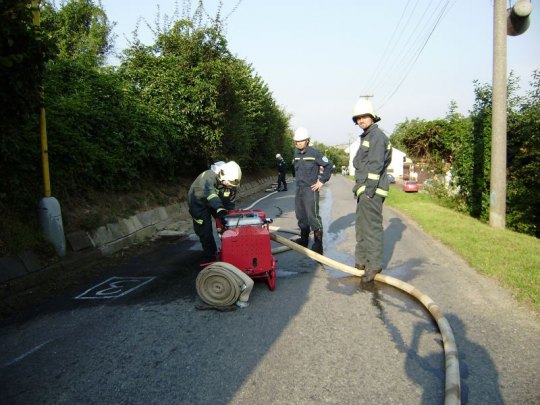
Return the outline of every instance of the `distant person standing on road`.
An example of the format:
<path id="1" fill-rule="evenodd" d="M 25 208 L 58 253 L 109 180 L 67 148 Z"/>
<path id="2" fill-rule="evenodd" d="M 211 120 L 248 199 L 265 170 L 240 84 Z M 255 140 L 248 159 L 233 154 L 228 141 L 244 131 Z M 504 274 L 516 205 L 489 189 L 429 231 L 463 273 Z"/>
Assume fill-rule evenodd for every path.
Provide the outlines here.
<path id="1" fill-rule="evenodd" d="M 277 186 L 276 191 L 287 191 L 286 174 L 286 164 L 280 153 L 276 154 L 276 159 L 278 159 L 278 175 Z"/>
<path id="2" fill-rule="evenodd" d="M 234 209 L 234 202 L 241 179 L 242 173 L 238 163 L 231 161 L 226 163 L 222 162 L 218 162 L 209 169 L 201 173 L 193 182 L 188 192 L 188 200 L 189 212 L 192 217 L 194 230 L 200 240 L 203 250 L 203 261 L 216 261 L 217 247 L 214 239 L 212 217 L 221 219 L 227 214 L 228 210 Z"/>
<path id="3" fill-rule="evenodd" d="M 301 235 L 295 242 L 305 247 L 308 245 L 310 231 L 313 230 L 314 236 L 314 242 L 311 248 L 316 253 L 323 254 L 323 227 L 319 212 L 319 193 L 324 184 L 330 179 L 332 172 L 332 164 L 327 157 L 323 155 L 320 151 L 310 146 L 310 136 L 308 132 L 305 128 L 297 128 L 294 134 L 295 149 L 294 156 L 294 169 L 296 181 L 295 211 Z"/>
<path id="4" fill-rule="evenodd" d="M 357 201 L 355 230 L 356 234 L 355 267 L 365 272 L 361 280 L 366 283 L 373 281 L 375 275 L 382 271 L 383 261 L 383 236 L 382 213 L 384 200 L 388 196 L 389 182 L 386 170 L 391 162 L 392 152 L 392 146 L 387 136 L 380 130 L 376 124 L 380 119 L 376 114 L 370 100 L 366 98 L 361 98 L 354 104 L 352 121 L 364 131 L 360 136 L 360 146 L 353 160 L 355 171 L 355 185 L 352 191 Z"/>

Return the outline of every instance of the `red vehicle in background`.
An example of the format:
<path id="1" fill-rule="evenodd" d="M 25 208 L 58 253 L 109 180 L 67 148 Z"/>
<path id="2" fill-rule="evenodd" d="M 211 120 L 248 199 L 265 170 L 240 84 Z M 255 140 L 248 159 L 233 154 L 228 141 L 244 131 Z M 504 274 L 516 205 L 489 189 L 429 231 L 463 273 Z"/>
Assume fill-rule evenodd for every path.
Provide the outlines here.
<path id="1" fill-rule="evenodd" d="M 418 192 L 419 190 L 419 186 L 417 182 L 415 181 L 405 181 L 402 187 L 403 191 L 408 192 Z"/>

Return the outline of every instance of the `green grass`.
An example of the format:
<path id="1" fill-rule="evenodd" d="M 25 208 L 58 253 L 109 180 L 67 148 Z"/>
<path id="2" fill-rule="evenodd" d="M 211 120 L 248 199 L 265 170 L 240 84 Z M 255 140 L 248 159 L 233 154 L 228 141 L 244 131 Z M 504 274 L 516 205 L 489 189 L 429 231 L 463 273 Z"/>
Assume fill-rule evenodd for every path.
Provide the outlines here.
<path id="1" fill-rule="evenodd" d="M 540 240 L 534 237 L 507 230 L 494 229 L 488 225 L 470 217 L 439 205 L 436 200 L 424 192 L 416 193 L 404 193 L 397 184 L 391 188 L 389 197 L 385 203 L 403 213 L 420 225 L 423 230 L 446 245 L 463 258 L 476 270 L 498 280 L 501 285 L 512 290 L 518 301 L 531 305 L 536 312 L 540 312 Z"/>

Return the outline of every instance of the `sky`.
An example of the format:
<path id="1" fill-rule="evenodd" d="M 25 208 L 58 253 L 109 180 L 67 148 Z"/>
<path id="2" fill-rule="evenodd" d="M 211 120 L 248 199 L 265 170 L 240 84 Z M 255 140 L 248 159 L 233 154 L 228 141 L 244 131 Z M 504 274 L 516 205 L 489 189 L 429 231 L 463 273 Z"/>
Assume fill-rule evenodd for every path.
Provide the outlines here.
<path id="1" fill-rule="evenodd" d="M 361 131 L 352 121 L 352 108 L 359 96 L 370 95 L 380 120 L 379 125 L 389 136 L 400 122 L 417 118 L 431 120 L 445 117 L 453 100 L 457 103 L 458 111 L 467 116 L 474 105 L 474 81 L 491 85 L 493 68 L 493 0 L 222 0 L 221 14 L 225 19 L 225 34 L 230 52 L 238 58 L 246 61 L 268 86 L 278 105 L 291 115 L 291 128 L 306 127 L 312 140 L 329 145 L 348 144 L 354 141 Z M 115 51 L 120 52 L 127 46 L 137 25 L 139 39 L 147 45 L 154 43 L 153 32 L 146 26 L 154 27 L 159 10 L 162 22 L 164 16 L 173 17 L 178 4 L 177 16 L 192 15 L 197 6 L 198 0 L 100 0 L 110 21 L 115 23 Z M 534 70 L 540 69 L 540 3 L 532 2 L 531 24 L 527 32 L 519 36 L 507 37 L 507 70 L 519 76 L 522 92 L 527 90 Z M 220 0 L 203 0 L 207 16 L 215 17 Z M 118 63 L 113 56 L 108 63 Z"/>

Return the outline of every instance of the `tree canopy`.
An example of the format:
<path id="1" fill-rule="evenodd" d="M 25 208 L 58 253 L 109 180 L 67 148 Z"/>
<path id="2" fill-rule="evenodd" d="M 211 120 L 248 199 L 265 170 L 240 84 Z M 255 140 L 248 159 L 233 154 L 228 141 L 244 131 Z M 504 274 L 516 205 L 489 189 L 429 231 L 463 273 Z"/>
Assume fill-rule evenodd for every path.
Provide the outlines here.
<path id="1" fill-rule="evenodd" d="M 453 178 L 452 198 L 460 198 L 467 212 L 474 217 L 487 221 L 489 213 L 490 175 L 491 152 L 492 90 L 490 85 L 475 82 L 474 92 L 475 102 L 469 116 L 465 117 L 456 113 L 456 104 L 452 101 L 449 112 L 445 118 L 431 121 L 417 119 L 400 123 L 392 137 L 392 142 L 404 150 L 416 161 L 424 161 L 437 174 L 444 174 L 446 170 L 451 170 Z M 507 171 L 507 226 L 517 231 L 540 236 L 540 220 L 536 205 L 540 198 L 540 178 L 537 174 L 540 169 L 539 137 L 540 133 L 540 71 L 533 72 L 529 91 L 523 96 L 518 96 L 517 78 L 511 72 L 508 82 L 508 92 Z"/>

